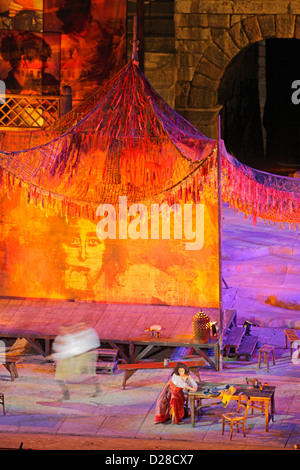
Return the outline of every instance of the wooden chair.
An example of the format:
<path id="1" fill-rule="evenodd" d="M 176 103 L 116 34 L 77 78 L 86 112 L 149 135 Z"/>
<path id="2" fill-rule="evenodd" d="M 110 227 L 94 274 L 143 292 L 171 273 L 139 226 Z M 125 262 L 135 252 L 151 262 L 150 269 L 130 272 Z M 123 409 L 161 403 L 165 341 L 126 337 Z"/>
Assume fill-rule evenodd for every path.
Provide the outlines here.
<path id="1" fill-rule="evenodd" d="M 232 438 L 233 431 L 233 427 L 235 424 L 238 433 L 239 431 L 239 424 L 242 424 L 243 433 L 244 437 L 246 437 L 245 428 L 245 423 L 249 409 L 249 401 L 246 396 L 247 401 L 246 404 L 242 402 L 242 393 L 240 393 L 238 399 L 238 411 L 241 407 L 245 408 L 245 412 L 246 413 L 242 414 L 237 411 L 238 412 L 227 412 L 222 415 L 222 436 L 224 433 L 225 425 L 230 425 L 230 441 Z"/>

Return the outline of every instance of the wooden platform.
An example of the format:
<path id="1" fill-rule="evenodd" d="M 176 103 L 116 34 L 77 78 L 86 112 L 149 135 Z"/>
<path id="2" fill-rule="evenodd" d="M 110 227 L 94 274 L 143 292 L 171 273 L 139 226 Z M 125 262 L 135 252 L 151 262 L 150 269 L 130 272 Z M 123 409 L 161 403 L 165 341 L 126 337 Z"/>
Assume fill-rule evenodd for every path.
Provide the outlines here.
<path id="1" fill-rule="evenodd" d="M 184 307 L 153 305 L 108 304 L 92 302 L 39 299 L 22 299 L 0 298 L 0 338 L 15 337 L 25 337 L 37 352 L 46 356 L 50 353 L 51 343 L 58 333 L 60 325 L 81 322 L 85 322 L 96 330 L 101 341 L 101 347 L 105 347 L 104 344 L 113 349 L 119 349 L 119 358 L 129 363 L 150 357 L 155 353 L 168 347 L 193 347 L 197 354 L 205 358 L 210 365 L 218 370 L 219 364 L 218 340 L 214 340 L 209 343 L 201 344 L 194 342 L 192 324 L 193 316 L 201 309 L 196 307 Z M 224 310 L 224 329 L 229 329 L 236 324 L 236 310 Z M 217 321 L 219 324 L 219 309 L 200 308 L 210 317 L 211 322 Z M 152 337 L 150 332 L 145 330 L 156 323 L 162 327 L 159 338 Z M 207 349 L 213 349 L 215 353 L 215 359 L 206 354 Z M 41 348 L 34 340 L 40 340 L 40 344 L 45 343 Z"/>

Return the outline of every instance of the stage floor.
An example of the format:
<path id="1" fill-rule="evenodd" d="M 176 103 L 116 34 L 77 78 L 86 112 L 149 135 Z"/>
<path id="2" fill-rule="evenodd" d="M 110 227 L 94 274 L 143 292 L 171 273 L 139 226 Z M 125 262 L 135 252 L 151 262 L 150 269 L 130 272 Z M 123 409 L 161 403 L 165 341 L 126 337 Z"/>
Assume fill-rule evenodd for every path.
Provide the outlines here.
<path id="1" fill-rule="evenodd" d="M 141 356 L 141 347 L 147 347 L 150 352 L 149 345 L 160 347 L 195 346 L 195 341 L 193 337 L 193 317 L 201 309 L 197 307 L 186 307 L 154 305 L 107 304 L 94 302 L 72 301 L 41 299 L 30 299 L 0 298 L 0 337 L 4 338 L 11 337 L 22 337 L 41 340 L 45 340 L 45 349 L 41 349 L 38 344 L 32 344 L 41 354 L 48 355 L 50 351 L 50 343 L 58 333 L 60 325 L 84 322 L 96 330 L 102 343 L 106 343 L 113 347 L 117 347 L 126 361 L 133 362 L 136 358 L 133 346 L 139 346 L 139 350 L 135 352 Z M 224 326 L 225 330 L 229 328 L 236 323 L 236 312 L 232 310 L 224 310 Z M 211 322 L 219 322 L 219 309 L 202 308 L 209 317 Z M 152 325 L 158 325 L 162 326 L 159 338 L 153 338 L 150 331 L 144 331 Z M 205 349 L 216 347 L 217 342 L 213 341 L 201 346 Z M 126 345 L 132 350 L 128 352 L 123 348 L 119 347 Z M 143 352 L 142 356 L 147 357 Z"/>

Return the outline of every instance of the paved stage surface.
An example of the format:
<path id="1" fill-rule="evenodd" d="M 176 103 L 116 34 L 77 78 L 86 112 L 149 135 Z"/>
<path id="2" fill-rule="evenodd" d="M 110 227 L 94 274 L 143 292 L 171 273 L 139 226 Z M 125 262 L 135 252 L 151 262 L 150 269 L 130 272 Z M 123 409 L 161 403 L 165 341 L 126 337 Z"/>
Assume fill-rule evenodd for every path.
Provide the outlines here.
<path id="1" fill-rule="evenodd" d="M 126 389 L 122 390 L 123 373 L 107 374 L 98 374 L 102 393 L 97 397 L 92 397 L 94 390 L 90 384 L 70 384 L 71 400 L 60 402 L 61 392 L 55 381 L 53 364 L 44 362 L 41 356 L 31 356 L 19 366 L 20 377 L 12 383 L 5 368 L 1 366 L 1 391 L 5 394 L 6 416 L 0 415 L 0 427 L 1 447 L 18 448 L 23 441 L 23 448 L 41 449 L 113 449 L 117 450 L 156 449 L 232 449 L 293 449 L 294 445 L 300 443 L 300 367 L 291 362 L 289 349 L 285 348 L 284 334 L 282 329 L 256 327 L 252 329 L 254 335 L 259 334 L 259 342 L 276 345 L 275 354 L 276 365 L 271 364 L 269 373 L 264 365 L 257 369 L 258 358 L 256 353 L 251 361 L 224 360 L 223 371 L 216 371 L 210 368 L 202 370 L 201 380 L 221 382 L 225 384 L 244 383 L 245 377 L 256 378 L 276 386 L 275 400 L 276 412 L 275 421 L 270 423 L 269 432 L 265 432 L 265 421 L 258 411 L 248 417 L 246 427 L 247 438 L 235 432 L 230 443 L 228 430 L 221 435 L 221 419 L 224 409 L 221 405 L 208 408 L 192 428 L 190 418 L 185 419 L 178 426 L 167 423 L 154 425 L 154 410 L 157 397 L 168 380 L 170 372 L 166 370 L 146 371 L 138 371 L 130 378 Z M 236 408 L 236 402 L 231 401 L 226 410 Z"/>
<path id="2" fill-rule="evenodd" d="M 229 441 L 229 429 L 222 437 L 221 430 L 222 405 L 207 408 L 192 429 L 189 417 L 178 425 L 164 424 L 154 425 L 154 410 L 157 397 L 169 378 L 170 370 L 138 371 L 129 379 L 126 390 L 122 390 L 123 372 L 111 375 L 100 374 L 101 393 L 97 398 L 92 397 L 93 390 L 88 384 L 74 384 L 70 386 L 71 400 L 60 402 L 61 391 L 55 381 L 53 363 L 47 363 L 39 356 L 32 355 L 19 365 L 20 378 L 11 383 L 6 369 L 1 365 L 1 390 L 4 394 L 7 412 L 5 416 L 0 415 L 0 448 L 17 448 L 23 442 L 23 448 L 42 449 L 82 449 L 127 450 L 133 452 L 138 449 L 169 450 L 184 451 L 188 449 L 244 449 L 293 450 L 295 444 L 300 444 L 300 367 L 291 362 L 289 349 L 285 349 L 284 327 L 300 327 L 300 251 L 299 232 L 284 230 L 259 224 L 255 230 L 250 220 L 245 220 L 242 214 L 235 214 L 225 207 L 224 214 L 223 258 L 223 273 L 228 289 L 224 286 L 224 308 L 237 309 L 238 325 L 247 319 L 255 322 L 260 326 L 252 327 L 251 333 L 259 336 L 259 343 L 275 345 L 276 366 L 270 363 L 270 371 L 263 365 L 257 370 L 258 356 L 256 352 L 250 362 L 244 361 L 224 360 L 222 372 L 207 368 L 201 374 L 201 381 L 214 381 L 228 384 L 245 382 L 245 377 L 256 378 L 276 386 L 275 401 L 276 412 L 275 421 L 270 423 L 269 432 L 265 432 L 264 418 L 258 411 L 248 416 L 246 424 L 246 438 L 234 432 L 232 441 Z M 235 409 L 237 403 L 231 402 L 227 407 Z M 266 302 L 271 297 L 273 304 Z"/>

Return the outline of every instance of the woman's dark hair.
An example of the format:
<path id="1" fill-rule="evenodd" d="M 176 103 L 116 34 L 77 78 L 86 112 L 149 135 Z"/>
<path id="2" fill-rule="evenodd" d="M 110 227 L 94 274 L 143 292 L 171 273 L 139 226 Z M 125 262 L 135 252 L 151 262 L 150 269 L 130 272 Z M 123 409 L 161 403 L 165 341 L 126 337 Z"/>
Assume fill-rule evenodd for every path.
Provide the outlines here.
<path id="1" fill-rule="evenodd" d="M 179 362 L 175 367 L 173 373 L 177 375 L 179 375 L 179 369 L 182 368 L 184 369 L 186 374 L 189 375 L 190 371 L 188 366 L 186 364 Z"/>
<path id="2" fill-rule="evenodd" d="M 8 60 L 13 68 L 18 67 L 23 55 L 26 60 L 31 61 L 38 59 L 45 63 L 47 62 L 47 59 L 51 57 L 52 52 L 50 47 L 43 38 L 30 32 L 12 32 L 3 37 L 1 44 L 1 53 L 4 60 Z"/>
<path id="3" fill-rule="evenodd" d="M 69 34 L 73 32 L 83 32 L 85 25 L 85 21 L 91 19 L 91 0 L 63 0 L 56 14 L 57 17 L 63 22 L 62 29 L 65 34 Z"/>

